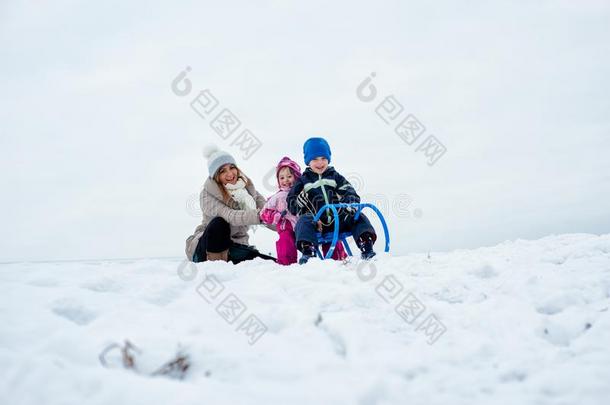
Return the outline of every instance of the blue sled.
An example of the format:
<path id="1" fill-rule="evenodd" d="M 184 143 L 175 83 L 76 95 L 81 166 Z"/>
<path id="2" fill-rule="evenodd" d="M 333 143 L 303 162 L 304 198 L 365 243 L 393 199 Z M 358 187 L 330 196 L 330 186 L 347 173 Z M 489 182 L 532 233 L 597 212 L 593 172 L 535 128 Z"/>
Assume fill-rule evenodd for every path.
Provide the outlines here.
<path id="1" fill-rule="evenodd" d="M 386 222 L 382 214 L 375 205 L 368 203 L 340 203 L 336 204 L 327 204 L 320 208 L 314 218 L 314 224 L 318 221 L 323 213 L 328 209 L 332 210 L 334 217 L 334 232 L 323 234 L 318 231 L 317 236 L 319 245 L 325 243 L 332 243 L 325 257 L 323 257 L 318 247 L 317 250 L 317 255 L 322 260 L 331 258 L 335 249 L 337 242 L 341 240 L 349 256 L 353 256 L 351 250 L 347 242 L 347 237 L 353 236 L 351 232 L 347 232 L 339 233 L 339 220 L 337 208 L 352 207 L 356 207 L 357 209 L 354 218 L 357 220 L 363 208 L 367 207 L 372 209 L 378 216 L 383 227 L 385 240 L 385 252 L 389 252 L 390 240 L 389 234 Z"/>

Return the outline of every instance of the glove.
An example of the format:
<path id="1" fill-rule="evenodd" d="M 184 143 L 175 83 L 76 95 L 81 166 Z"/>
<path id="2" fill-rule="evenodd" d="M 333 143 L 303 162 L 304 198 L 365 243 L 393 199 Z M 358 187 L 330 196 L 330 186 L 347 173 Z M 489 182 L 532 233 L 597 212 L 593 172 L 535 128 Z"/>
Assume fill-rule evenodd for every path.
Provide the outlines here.
<path id="1" fill-rule="evenodd" d="M 353 206 L 349 206 L 347 207 L 341 208 L 339 214 L 339 219 L 343 222 L 344 222 L 348 223 L 353 222 L 355 214 L 356 214 L 356 210 Z"/>
<path id="2" fill-rule="evenodd" d="M 287 221 L 286 217 L 287 211 L 288 210 L 284 210 L 280 212 L 276 211 L 274 215 L 274 224 L 278 225 L 278 226 L 280 230 L 285 230 L 286 226 L 285 224 Z"/>
<path id="3" fill-rule="evenodd" d="M 260 212 L 259 216 L 261 220 L 261 222 L 268 224 L 273 224 L 274 222 L 274 215 L 277 214 L 277 211 L 270 209 L 264 209 Z"/>

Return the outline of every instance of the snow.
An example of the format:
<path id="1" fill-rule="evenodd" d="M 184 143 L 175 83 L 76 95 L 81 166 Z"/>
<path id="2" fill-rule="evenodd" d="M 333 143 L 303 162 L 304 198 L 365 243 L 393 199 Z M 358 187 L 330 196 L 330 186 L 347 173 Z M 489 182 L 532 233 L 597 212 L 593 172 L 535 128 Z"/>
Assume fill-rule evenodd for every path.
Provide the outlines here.
<path id="1" fill-rule="evenodd" d="M 0 365 L 0 404 L 80 404 L 139 403 L 157 404 L 326 403 L 391 404 L 556 403 L 603 404 L 610 396 L 610 316 L 610 235 L 568 234 L 549 236 L 535 241 L 517 240 L 479 249 L 395 257 L 383 253 L 368 267 L 355 259 L 349 264 L 318 261 L 286 268 L 260 260 L 240 264 L 210 263 L 186 266 L 178 259 L 147 259 L 70 262 L 21 262 L 0 264 Z M 97 356 L 112 343 L 122 344 L 127 339 L 141 351 L 136 356 L 137 371 L 121 367 L 117 350 L 108 352 L 108 368 L 102 366 Z M 183 379 L 149 375 L 179 352 L 187 354 L 191 365 Z M 229 325 L 215 309 L 231 293 L 247 306 L 239 318 Z M 267 331 L 254 342 L 239 326 L 252 314 L 263 322 Z M 410 324 L 394 310 L 406 296 L 422 304 L 421 310 L 403 313 Z M 419 325 L 427 319 L 438 319 L 436 333 L 429 334 Z"/>

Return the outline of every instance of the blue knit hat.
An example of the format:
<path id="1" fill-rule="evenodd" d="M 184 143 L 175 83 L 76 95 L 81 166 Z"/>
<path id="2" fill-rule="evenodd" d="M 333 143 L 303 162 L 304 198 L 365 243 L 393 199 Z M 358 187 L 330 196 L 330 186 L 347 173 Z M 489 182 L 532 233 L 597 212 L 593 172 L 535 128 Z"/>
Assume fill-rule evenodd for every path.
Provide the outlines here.
<path id="1" fill-rule="evenodd" d="M 316 158 L 321 157 L 325 157 L 330 163 L 331 159 L 331 152 L 330 147 L 326 140 L 322 138 L 317 137 L 313 137 L 308 139 L 304 144 L 303 148 L 305 164 L 309 165 L 310 161 Z"/>

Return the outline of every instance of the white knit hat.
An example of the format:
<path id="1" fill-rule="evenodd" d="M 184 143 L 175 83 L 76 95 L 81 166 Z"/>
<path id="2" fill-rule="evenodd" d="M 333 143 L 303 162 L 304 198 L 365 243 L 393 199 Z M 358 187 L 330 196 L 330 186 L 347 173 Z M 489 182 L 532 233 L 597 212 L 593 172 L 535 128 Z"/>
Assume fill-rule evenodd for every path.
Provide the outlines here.
<path id="1" fill-rule="evenodd" d="M 232 164 L 236 165 L 235 159 L 228 153 L 219 149 L 216 145 L 212 144 L 204 147 L 203 150 L 203 156 L 208 159 L 208 163 L 209 177 L 213 178 L 216 173 L 223 165 L 228 164 Z"/>

